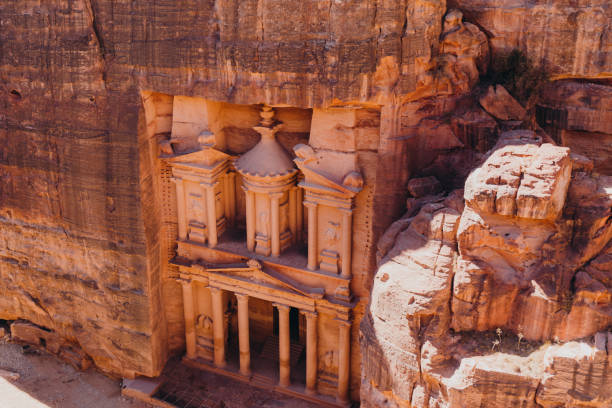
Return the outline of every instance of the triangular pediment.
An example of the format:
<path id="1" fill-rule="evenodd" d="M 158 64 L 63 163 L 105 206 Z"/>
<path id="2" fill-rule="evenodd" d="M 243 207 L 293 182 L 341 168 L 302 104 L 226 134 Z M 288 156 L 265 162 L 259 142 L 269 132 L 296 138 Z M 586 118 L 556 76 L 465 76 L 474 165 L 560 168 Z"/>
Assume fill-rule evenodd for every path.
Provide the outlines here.
<path id="1" fill-rule="evenodd" d="M 245 280 L 270 287 L 289 292 L 294 294 L 307 296 L 313 298 L 322 298 L 324 294 L 324 289 L 304 285 L 294 281 L 290 278 L 285 276 L 281 273 L 269 268 L 256 268 L 245 265 L 220 265 L 218 266 L 211 266 L 206 268 L 209 272 L 221 274 L 228 276 L 235 276 L 241 280 Z"/>
<path id="2" fill-rule="evenodd" d="M 166 160 L 178 167 L 183 167 L 198 168 L 207 170 L 211 170 L 230 159 L 230 155 L 210 147 L 207 147 L 201 150 L 175 156 L 168 157 Z"/>

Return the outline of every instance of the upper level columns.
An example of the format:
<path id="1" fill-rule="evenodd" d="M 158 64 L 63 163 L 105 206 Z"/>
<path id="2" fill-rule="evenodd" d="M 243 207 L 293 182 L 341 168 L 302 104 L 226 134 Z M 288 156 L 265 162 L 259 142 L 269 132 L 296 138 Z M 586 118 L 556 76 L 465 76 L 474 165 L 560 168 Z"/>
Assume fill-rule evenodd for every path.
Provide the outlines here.
<path id="1" fill-rule="evenodd" d="M 246 376 L 251 374 L 250 361 L 250 349 L 249 326 L 248 304 L 249 296 L 247 295 L 235 293 L 237 299 L 238 307 L 238 324 L 240 364 L 240 373 Z"/>
<path id="2" fill-rule="evenodd" d="M 317 207 L 317 203 L 312 201 L 304 201 L 303 203 L 308 209 L 308 262 L 307 266 L 309 270 L 318 270 L 318 250 L 317 246 L 318 236 L 318 230 Z"/>
<path id="3" fill-rule="evenodd" d="M 224 321 L 223 298 L 223 290 L 215 287 L 210 287 L 212 301 L 213 323 L 214 360 L 216 366 L 221 368 L 226 366 L 225 337 Z"/>
<path id="4" fill-rule="evenodd" d="M 216 205 L 216 201 L 215 186 L 219 183 L 217 182 L 213 183 L 201 183 L 202 188 L 203 187 L 206 198 L 207 222 L 209 247 L 216 247 L 218 241 L 217 226 Z"/>
<path id="5" fill-rule="evenodd" d="M 255 211 L 255 193 L 243 187 L 244 192 L 245 190 L 246 212 L 246 220 L 247 242 L 247 249 L 250 251 L 254 251 L 255 247 Z"/>
<path id="6" fill-rule="evenodd" d="M 271 250 L 272 256 L 277 257 L 280 255 L 280 200 L 282 196 L 282 193 L 269 193 L 270 198 L 271 212 Z"/>

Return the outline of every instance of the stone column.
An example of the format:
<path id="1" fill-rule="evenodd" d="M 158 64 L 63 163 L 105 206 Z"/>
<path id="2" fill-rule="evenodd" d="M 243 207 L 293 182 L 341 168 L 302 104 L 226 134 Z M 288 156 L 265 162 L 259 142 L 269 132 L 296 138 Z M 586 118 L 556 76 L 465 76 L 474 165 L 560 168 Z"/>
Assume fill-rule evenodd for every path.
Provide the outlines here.
<path id="1" fill-rule="evenodd" d="M 205 188 L 206 200 L 207 218 L 207 222 L 209 246 L 212 247 L 216 246 L 218 241 L 217 230 L 216 203 L 215 187 L 217 183 L 209 183 L 202 184 Z"/>
<path id="2" fill-rule="evenodd" d="M 213 324 L 214 355 L 214 363 L 217 367 L 222 368 L 226 366 L 225 345 L 224 316 L 223 303 L 223 290 L 218 288 L 210 287 L 210 289 L 212 300 Z"/>
<path id="3" fill-rule="evenodd" d="M 185 205 L 184 180 L 178 178 L 173 178 L 172 180 L 175 184 L 176 189 L 177 207 L 178 229 L 179 240 L 186 240 L 187 236 Z"/>
<path id="4" fill-rule="evenodd" d="M 341 209 L 342 215 L 342 247 L 341 276 L 344 278 L 351 278 L 352 249 L 352 210 L 348 209 Z"/>
<path id="5" fill-rule="evenodd" d="M 248 295 L 235 293 L 237 299 L 238 307 L 238 320 L 239 342 L 240 364 L 240 373 L 246 376 L 251 374 L 250 363 L 250 349 L 249 326 L 248 303 L 249 298 Z"/>
<path id="6" fill-rule="evenodd" d="M 255 247 L 255 208 L 255 193 L 243 187 L 243 189 L 245 192 L 246 210 L 247 246 L 248 251 L 254 251 Z"/>
<path id="7" fill-rule="evenodd" d="M 284 387 L 288 387 L 290 384 L 290 334 L 289 313 L 290 307 L 282 304 L 276 304 L 273 306 L 277 307 L 279 315 L 279 384 Z"/>
<path id="8" fill-rule="evenodd" d="M 271 193 L 270 196 L 271 224 L 271 252 L 272 256 L 277 257 L 280 255 L 280 198 L 282 197 L 282 193 Z"/>
<path id="9" fill-rule="evenodd" d="M 306 394 L 315 394 L 316 392 L 317 377 L 318 371 L 318 335 L 317 331 L 318 319 L 318 314 L 315 312 L 305 311 L 306 323 L 307 328 L 306 339 Z"/>
<path id="10" fill-rule="evenodd" d="M 296 229 L 298 235 L 295 242 L 301 242 L 303 237 L 302 236 L 302 231 L 304 231 L 304 207 L 302 203 L 302 196 L 303 190 L 300 188 L 296 188 L 296 193 L 297 201 L 295 205 L 297 214 L 296 215 L 296 222 L 297 224 Z"/>
<path id="11" fill-rule="evenodd" d="M 196 338 L 195 317 L 194 302 L 192 281 L 188 280 L 181 280 L 183 296 L 186 342 L 186 357 L 193 359 L 196 357 Z"/>
<path id="12" fill-rule="evenodd" d="M 337 400 L 342 403 L 349 403 L 349 388 L 350 366 L 350 336 L 351 322 L 343 320 L 337 319 L 339 326 L 339 353 L 338 376 L 338 389 Z"/>
<path id="13" fill-rule="evenodd" d="M 293 244 L 297 243 L 297 206 L 296 208 L 297 200 L 298 187 L 292 187 L 289 193 L 289 225 L 292 236 L 291 241 Z"/>
<path id="14" fill-rule="evenodd" d="M 224 211 L 225 217 L 229 225 L 232 221 L 231 214 L 231 206 L 232 204 L 230 200 L 230 177 L 229 173 L 225 173 L 222 177 L 223 181 L 223 192 L 222 196 L 224 207 Z"/>
<path id="15" fill-rule="evenodd" d="M 235 225 L 236 211 L 236 187 L 235 183 L 236 173 L 232 171 L 232 172 L 228 173 L 229 185 L 229 189 L 227 193 L 228 195 L 228 200 L 230 203 L 229 209 L 230 211 L 228 216 L 231 225 Z"/>
<path id="16" fill-rule="evenodd" d="M 317 203 L 310 201 L 304 201 L 304 206 L 308 207 L 308 266 L 307 266 L 309 270 L 318 270 L 318 250 L 317 246 L 318 234 L 317 227 L 318 223 L 317 214 Z"/>

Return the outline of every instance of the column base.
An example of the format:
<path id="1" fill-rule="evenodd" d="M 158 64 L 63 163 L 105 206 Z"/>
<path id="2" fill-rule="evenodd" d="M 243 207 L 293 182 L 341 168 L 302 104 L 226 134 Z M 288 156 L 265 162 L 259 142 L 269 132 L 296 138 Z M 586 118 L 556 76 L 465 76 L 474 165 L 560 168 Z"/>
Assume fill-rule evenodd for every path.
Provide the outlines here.
<path id="1" fill-rule="evenodd" d="M 349 407 L 351 404 L 350 400 L 346 399 L 336 398 L 336 403 L 341 406 L 344 407 Z"/>
<path id="2" fill-rule="evenodd" d="M 190 367 L 206 370 L 216 374 L 226 376 L 243 382 L 248 383 L 252 386 L 266 390 L 274 391 L 286 395 L 299 398 L 314 403 L 323 407 L 336 408 L 351 406 L 337 402 L 337 399 L 332 396 L 318 394 L 318 392 L 311 394 L 307 393 L 305 387 L 296 384 L 285 387 L 280 385 L 270 378 L 269 381 L 262 381 L 263 376 L 258 376 L 256 368 L 252 376 L 247 377 L 240 374 L 237 366 L 230 364 L 224 369 L 220 369 L 214 366 L 212 362 L 206 361 L 200 358 L 190 359 L 183 356 L 182 363 Z"/>

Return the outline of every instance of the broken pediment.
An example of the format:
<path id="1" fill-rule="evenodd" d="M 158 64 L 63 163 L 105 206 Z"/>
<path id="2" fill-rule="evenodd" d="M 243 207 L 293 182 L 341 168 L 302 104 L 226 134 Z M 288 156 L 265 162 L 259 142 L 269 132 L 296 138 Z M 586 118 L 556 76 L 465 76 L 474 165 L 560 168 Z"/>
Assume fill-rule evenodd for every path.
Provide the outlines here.
<path id="1" fill-rule="evenodd" d="M 184 154 L 164 157 L 173 167 L 178 168 L 191 169 L 198 170 L 198 169 L 211 171 L 225 163 L 232 157 L 225 153 L 211 147 L 205 146 L 200 150 Z"/>
<path id="2" fill-rule="evenodd" d="M 352 198 L 363 189 L 363 177 L 354 164 L 352 154 L 344 160 L 336 160 L 339 158 L 333 158 L 337 165 L 335 166 L 324 166 L 325 159 L 324 155 L 316 151 L 311 146 L 300 144 L 293 149 L 296 155 L 295 163 L 304 175 L 304 179 L 299 185 L 306 189 L 318 190 L 322 193 L 344 196 L 348 198 Z"/>

